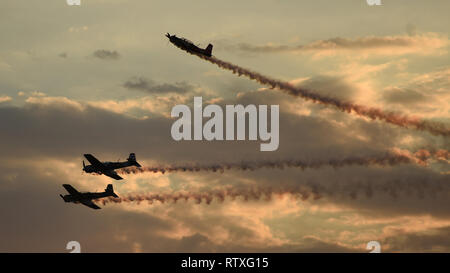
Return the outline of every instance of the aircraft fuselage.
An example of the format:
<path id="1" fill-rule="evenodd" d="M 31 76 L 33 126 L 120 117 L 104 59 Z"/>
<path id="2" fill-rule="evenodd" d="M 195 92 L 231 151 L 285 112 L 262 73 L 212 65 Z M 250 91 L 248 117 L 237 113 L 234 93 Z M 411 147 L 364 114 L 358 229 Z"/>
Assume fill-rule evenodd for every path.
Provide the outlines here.
<path id="1" fill-rule="evenodd" d="M 76 203 L 80 202 L 84 200 L 90 200 L 102 198 L 106 197 L 113 196 L 112 194 L 107 192 L 97 193 L 93 193 L 87 192 L 89 193 L 81 193 L 77 195 L 70 195 L 72 194 L 65 195 L 61 195 L 65 202 L 71 202 Z"/>
<path id="2" fill-rule="evenodd" d="M 135 164 L 129 161 L 126 161 L 122 162 L 102 162 L 102 164 L 106 167 L 104 168 L 108 170 L 112 170 L 133 166 Z M 87 165 L 82 169 L 87 173 L 102 173 L 102 171 L 92 165 Z"/>
<path id="3" fill-rule="evenodd" d="M 168 37 L 171 43 L 180 48 L 189 52 L 200 54 L 209 57 L 213 56 L 212 55 L 212 45 L 210 44 L 204 49 L 201 48 L 197 46 L 190 41 L 184 38 L 180 38 L 175 35 L 171 35 L 167 33 L 166 37 Z"/>

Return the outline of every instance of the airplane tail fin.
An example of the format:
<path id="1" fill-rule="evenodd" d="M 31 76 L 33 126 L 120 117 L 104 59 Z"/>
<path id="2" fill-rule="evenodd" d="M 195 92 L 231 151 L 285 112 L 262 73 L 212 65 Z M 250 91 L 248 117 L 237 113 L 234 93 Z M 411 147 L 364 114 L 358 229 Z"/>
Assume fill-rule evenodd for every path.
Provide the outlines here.
<path id="1" fill-rule="evenodd" d="M 116 198 L 118 198 L 118 195 L 114 193 L 113 186 L 112 184 L 108 184 L 105 190 L 105 192 Z"/>
<path id="2" fill-rule="evenodd" d="M 208 44 L 208 45 L 205 49 L 205 50 L 207 54 L 207 55 L 211 56 L 212 54 L 213 45 L 212 44 Z"/>
<path id="3" fill-rule="evenodd" d="M 128 160 L 128 162 L 137 167 L 141 167 L 141 166 L 138 162 L 137 164 L 135 153 L 130 153 L 130 154 L 127 160 Z"/>

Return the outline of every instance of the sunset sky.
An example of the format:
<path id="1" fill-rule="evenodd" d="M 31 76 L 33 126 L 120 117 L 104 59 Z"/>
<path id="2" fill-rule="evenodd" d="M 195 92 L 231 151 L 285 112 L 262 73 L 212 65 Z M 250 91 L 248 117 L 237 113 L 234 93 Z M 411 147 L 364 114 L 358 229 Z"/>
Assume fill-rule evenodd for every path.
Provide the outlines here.
<path id="1" fill-rule="evenodd" d="M 36 1 L 2 0 L 0 13 L 0 252 L 66 252 L 67 241 L 79 241 L 83 252 L 367 252 L 366 243 L 380 241 L 382 252 L 450 252 L 450 137 L 376 121 L 305 100 L 232 73 L 174 47 L 164 35 L 168 32 L 191 40 L 203 47 L 213 43 L 213 55 L 220 59 L 328 97 L 398 113 L 450 127 L 450 1 L 382 0 L 383 6 L 369 6 L 365 0 L 283 0 L 173 1 L 81 0 L 81 6 L 68 6 L 65 0 Z M 204 104 L 280 105 L 280 141 L 278 151 L 260 152 L 260 141 L 174 141 L 169 133 L 174 120 L 170 115 L 172 107 L 181 103 L 192 107 L 194 96 L 201 96 Z M 420 150 L 440 151 L 441 155 L 422 162 L 389 166 L 347 166 L 336 169 L 328 166 L 303 170 L 298 168 L 186 172 L 123 174 L 124 180 L 116 181 L 108 177 L 82 173 L 83 154 L 91 153 L 103 161 L 125 160 L 130 152 L 134 152 L 140 164 L 147 167 L 294 160 L 309 162 L 336 160 L 352 157 L 376 157 L 394 153 L 417 159 Z M 70 184 L 81 191 L 103 191 L 110 182 L 119 196 L 152 194 L 203 193 L 228 189 L 245 191 L 260 188 L 276 191 L 301 187 L 312 194 L 307 198 L 286 194 L 247 200 L 241 197 L 197 203 L 193 200 L 172 202 L 100 204 L 102 210 L 93 210 L 81 205 L 65 203 L 58 194 L 67 194 L 61 184 Z"/>

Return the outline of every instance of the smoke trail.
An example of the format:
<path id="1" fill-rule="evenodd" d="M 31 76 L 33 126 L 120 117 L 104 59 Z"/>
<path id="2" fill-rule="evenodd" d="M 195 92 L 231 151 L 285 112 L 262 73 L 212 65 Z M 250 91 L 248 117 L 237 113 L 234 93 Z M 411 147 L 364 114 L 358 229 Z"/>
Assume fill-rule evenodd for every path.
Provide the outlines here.
<path id="1" fill-rule="evenodd" d="M 440 149 L 436 151 L 429 151 L 425 149 L 421 149 L 414 153 L 414 157 L 418 159 L 419 160 L 426 161 L 430 158 L 433 158 L 439 161 L 450 163 L 450 151 Z M 405 151 L 397 150 L 397 153 L 401 153 Z"/>
<path id="2" fill-rule="evenodd" d="M 304 187 L 294 187 L 296 188 L 282 189 L 264 188 L 234 189 L 230 188 L 226 189 L 209 190 L 198 192 L 194 192 L 160 193 L 136 194 L 131 194 L 117 198 L 110 197 L 96 200 L 94 201 L 104 205 L 110 203 L 140 203 L 146 201 L 150 204 L 157 202 L 164 203 L 177 203 L 178 200 L 185 201 L 193 200 L 195 203 L 200 204 L 204 203 L 210 205 L 215 199 L 219 202 L 223 202 L 226 200 L 255 201 L 261 200 L 266 201 L 270 201 L 276 198 L 283 198 L 285 195 L 298 200 L 306 200 L 310 198 L 314 200 L 317 200 L 323 197 L 318 192 Z"/>
<path id="3" fill-rule="evenodd" d="M 337 199 L 354 200 L 360 198 L 371 198 L 376 194 L 383 194 L 395 199 L 401 196 L 415 196 L 421 199 L 426 197 L 437 198 L 442 198 L 446 201 L 450 196 L 450 185 L 443 179 L 428 179 L 418 181 L 401 180 L 378 182 L 379 181 L 354 182 L 346 181 L 346 183 L 331 183 L 299 182 L 303 185 L 288 187 L 277 186 L 277 188 L 270 187 L 232 188 L 188 191 L 165 193 L 156 193 L 134 194 L 122 195 L 118 198 L 111 197 L 94 200 L 96 202 L 104 205 L 111 203 L 135 203 L 140 204 L 144 202 L 151 204 L 159 203 L 164 204 L 176 203 L 180 201 L 188 202 L 193 201 L 197 204 L 203 204 L 210 205 L 214 201 L 217 203 L 222 203 L 226 201 L 240 201 L 244 202 L 253 201 L 262 201 L 267 202 L 278 199 L 287 198 L 298 201 L 314 201 L 322 199 Z"/>
<path id="4" fill-rule="evenodd" d="M 148 172 L 158 173 L 187 172 L 199 172 L 203 171 L 210 172 L 223 172 L 226 170 L 253 171 L 258 169 L 267 168 L 275 169 L 294 168 L 298 168 L 303 170 L 308 169 L 316 169 L 329 166 L 335 168 L 341 168 L 347 166 L 393 166 L 401 164 L 415 164 L 423 166 L 427 165 L 429 159 L 433 158 L 441 160 L 448 160 L 450 152 L 443 150 L 439 150 L 436 152 L 431 152 L 427 150 L 420 150 L 413 154 L 406 150 L 394 149 L 392 153 L 388 153 L 382 156 L 364 157 L 349 157 L 341 159 L 335 159 L 320 161 L 285 160 L 271 161 L 246 162 L 232 163 L 222 163 L 202 165 L 159 166 L 153 167 L 143 167 L 139 168 L 133 167 L 121 169 L 116 172 L 122 174 L 134 174 Z"/>
<path id="5" fill-rule="evenodd" d="M 446 125 L 441 123 L 424 120 L 414 117 L 410 117 L 392 112 L 386 112 L 380 109 L 372 107 L 368 107 L 348 102 L 341 101 L 335 98 L 328 97 L 314 93 L 307 89 L 295 86 L 289 83 L 273 79 L 253 71 L 241 67 L 228 62 L 223 61 L 215 57 L 209 57 L 191 52 L 187 51 L 189 53 L 197 56 L 207 61 L 217 65 L 221 68 L 228 70 L 239 76 L 243 75 L 264 85 L 267 85 L 282 90 L 291 95 L 320 104 L 333 106 L 343 112 L 352 113 L 369 118 L 373 120 L 378 119 L 405 128 L 414 128 L 423 131 L 427 131 L 434 135 L 450 136 L 450 128 Z"/>

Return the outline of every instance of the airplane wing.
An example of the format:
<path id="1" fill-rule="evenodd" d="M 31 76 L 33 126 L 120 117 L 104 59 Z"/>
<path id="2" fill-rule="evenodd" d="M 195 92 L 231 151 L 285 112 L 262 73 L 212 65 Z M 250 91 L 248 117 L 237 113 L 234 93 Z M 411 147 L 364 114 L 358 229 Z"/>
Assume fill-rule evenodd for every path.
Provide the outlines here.
<path id="1" fill-rule="evenodd" d="M 104 170 L 105 168 L 104 164 L 102 163 L 96 158 L 93 155 L 89 154 L 84 154 L 85 157 L 92 165 L 100 170 Z"/>
<path id="2" fill-rule="evenodd" d="M 102 209 L 91 201 L 93 200 L 84 200 L 80 202 L 82 203 L 80 204 L 82 204 L 93 209 Z"/>
<path id="3" fill-rule="evenodd" d="M 105 175 L 117 180 L 122 180 L 123 178 L 118 175 L 114 170 L 109 170 L 107 171 L 101 172 Z"/>
<path id="4" fill-rule="evenodd" d="M 68 184 L 63 184 L 63 187 L 72 195 L 78 195 L 81 193 L 79 192 L 78 192 L 75 188 Z"/>

